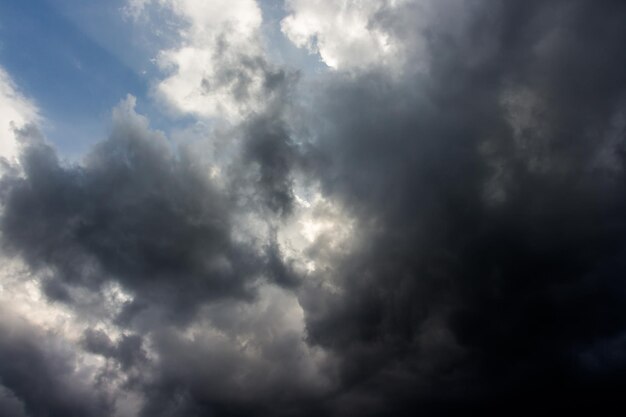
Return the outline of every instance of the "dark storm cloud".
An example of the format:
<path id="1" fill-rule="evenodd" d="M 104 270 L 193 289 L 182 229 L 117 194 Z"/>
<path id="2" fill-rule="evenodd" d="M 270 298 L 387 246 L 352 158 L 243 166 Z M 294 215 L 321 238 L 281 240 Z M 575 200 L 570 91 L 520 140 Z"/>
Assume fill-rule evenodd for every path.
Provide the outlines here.
<path id="1" fill-rule="evenodd" d="M 0 385 L 0 415 L 6 416 L 19 417 L 25 417 L 24 404 L 10 391 L 4 387 Z"/>
<path id="2" fill-rule="evenodd" d="M 313 286 L 300 293 L 311 340 L 340 353 L 345 384 L 334 405 L 340 412 L 351 416 L 366 407 L 374 415 L 498 409 L 523 400 L 529 409 L 546 400 L 548 407 L 568 409 L 585 404 L 602 407 L 617 401 L 626 378 L 622 360 L 598 370 L 583 369 L 578 353 L 601 341 L 619 340 L 626 329 L 625 296 L 626 205 L 623 164 L 626 60 L 621 48 L 626 38 L 626 6 L 621 2 L 576 2 L 468 2 L 466 10 L 445 1 L 440 10 L 459 14 L 456 27 L 429 27 L 427 32 L 429 68 L 426 74 L 413 75 L 396 82 L 379 73 L 366 73 L 349 80 L 339 75 L 319 97 L 320 118 L 332 127 L 319 143 L 332 161 L 319 173 L 326 193 L 340 199 L 359 220 L 362 237 L 355 252 L 339 262 L 334 276 L 343 290 L 338 295 Z M 400 16 L 386 15 L 377 23 L 407 22 L 410 6 Z M 408 31 L 391 27 L 401 35 Z"/>
<path id="3" fill-rule="evenodd" d="M 291 176 L 297 150 L 291 139 L 284 122 L 276 117 L 269 117 L 264 116 L 251 122 L 247 130 L 249 136 L 245 142 L 244 159 L 259 166 L 255 176 L 255 189 L 260 195 L 261 202 L 272 211 L 279 214 L 289 214 L 292 208 L 294 198 L 293 193 L 293 180 Z"/>
<path id="4" fill-rule="evenodd" d="M 6 176 L 2 181 L 4 212 L 2 220 L 4 250 L 21 255 L 30 265 L 38 269 L 51 268 L 53 276 L 46 285 L 46 292 L 62 300 L 69 296 L 63 286 L 82 286 L 96 290 L 108 280 L 117 280 L 136 295 L 135 304 L 145 302 L 162 304 L 172 315 L 184 317 L 201 301 L 226 297 L 251 297 L 252 283 L 264 261 L 245 244 L 234 244 L 231 238 L 231 210 L 229 196 L 217 190 L 208 179 L 208 166 L 195 166 L 190 155 L 174 154 L 163 136 L 148 131 L 138 116 L 128 113 L 117 120 L 110 138 L 98 145 L 81 166 L 69 166 L 61 163 L 52 148 L 31 132 L 23 132 L 25 143 L 21 160 L 24 176 Z"/>
<path id="5" fill-rule="evenodd" d="M 317 76 L 305 109 L 294 109 L 295 79 L 254 60 L 240 71 L 225 69 L 221 76 L 245 99 L 252 74 L 262 67 L 271 101 L 267 111 L 253 115 L 237 128 L 243 142 L 227 171 L 226 191 L 208 179 L 208 167 L 188 153 L 173 151 L 164 137 L 152 132 L 132 112 L 117 120 L 111 137 L 99 145 L 79 167 L 61 163 L 53 150 L 32 132 L 24 132 L 23 172 L 5 176 L 1 184 L 3 246 L 45 276 L 44 289 L 48 297 L 71 304 L 74 286 L 98 291 L 107 281 L 117 281 L 136 296 L 118 318 L 128 328 L 142 311 L 157 308 L 185 321 L 153 321 L 114 341 L 104 332 L 89 330 L 82 337 L 83 349 L 119 363 L 121 371 L 135 375 L 133 387 L 145 401 L 143 416 L 455 415 L 472 413 L 513 415 L 543 409 L 605 415 L 610 406 L 623 406 L 622 393 L 626 385 L 626 284 L 626 173 L 624 169 L 626 120 L 626 4 L 621 1 L 433 1 L 432 23 L 422 26 L 425 9 L 414 4 L 382 8 L 370 23 L 400 39 L 407 66 L 389 75 L 379 69 Z M 33 415 L 98 415 L 106 412 L 106 401 L 93 396 L 75 396 L 74 386 L 54 385 L 60 375 L 71 375 L 68 357 L 43 349 L 29 333 L 13 334 L 0 327 L 0 369 L 0 410 L 24 410 Z M 350 252 L 333 253 L 324 234 L 308 250 L 329 265 L 301 277 L 284 257 L 275 231 L 295 213 L 294 177 L 303 174 L 354 220 L 355 238 Z M 271 306 L 287 302 L 274 294 L 265 308 L 254 304 L 255 286 L 261 276 L 298 295 L 307 327 L 306 343 Z M 237 209 L 253 211 L 269 224 L 270 232 L 260 251 L 231 237 Z M 213 334 L 194 333 L 189 320 L 199 307 Z M 306 361 L 309 348 L 322 347 L 331 359 L 312 364 Z M 310 137 L 314 152 L 300 143 L 302 132 Z M 26 369 L 24 363 L 42 370 L 41 380 Z M 54 389 L 27 390 L 42 384 Z"/>
<path id="6" fill-rule="evenodd" d="M 110 416 L 113 409 L 111 401 L 103 394 L 99 393 L 81 379 L 81 375 L 77 372 L 74 353 L 53 337 L 39 333 L 25 322 L 3 311 L 0 328 L 0 387 L 4 387 L 0 392 L 0 411 L 6 412 L 6 417 L 18 417 L 20 410 L 30 417 L 87 416 Z"/>
<path id="7" fill-rule="evenodd" d="M 249 116 L 241 125 L 238 130 L 242 143 L 240 159 L 236 161 L 229 174 L 236 185 L 245 188 L 251 188 L 252 200 L 262 209 L 269 209 L 270 214 L 289 215 L 293 208 L 293 170 L 298 168 L 302 152 L 292 138 L 293 133 L 289 123 L 289 110 L 292 105 L 294 91 L 300 75 L 296 72 L 275 67 L 261 58 L 253 61 L 262 80 L 264 100 L 263 108 Z"/>
<path id="8" fill-rule="evenodd" d="M 108 358 L 115 359 L 124 371 L 135 365 L 140 365 L 147 361 L 146 353 L 143 347 L 143 341 L 140 335 L 123 335 L 117 343 L 114 343 L 105 332 L 96 330 L 89 329 L 84 333 L 83 340 L 83 345 L 86 351 Z"/>

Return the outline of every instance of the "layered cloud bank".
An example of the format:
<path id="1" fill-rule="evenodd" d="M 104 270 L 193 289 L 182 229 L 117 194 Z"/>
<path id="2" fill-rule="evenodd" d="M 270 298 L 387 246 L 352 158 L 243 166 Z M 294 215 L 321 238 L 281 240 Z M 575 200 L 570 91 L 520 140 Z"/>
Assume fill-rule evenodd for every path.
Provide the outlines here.
<path id="1" fill-rule="evenodd" d="M 0 104 L 14 123 L 7 130 L 19 144 L 4 161 L 0 185 L 2 253 L 0 335 L 0 416 L 388 416 L 476 414 L 523 414 L 545 410 L 603 415 L 619 404 L 626 381 L 626 180 L 624 171 L 626 119 L 626 4 L 620 1 L 509 2 L 480 0 L 286 1 L 277 31 L 295 46 L 317 55 L 328 68 L 312 74 L 272 62 L 263 25 L 269 5 L 251 0 L 225 1 L 150 0 L 129 2 L 123 12 L 137 26 L 157 17 L 168 23 L 172 36 L 155 59 L 161 71 L 153 83 L 153 97 L 169 115 L 196 123 L 171 135 L 154 129 L 129 94 L 113 111 L 110 134 L 78 162 L 66 162 L 36 128 L 38 110 L 24 99 L 6 73 L 0 73 Z"/>

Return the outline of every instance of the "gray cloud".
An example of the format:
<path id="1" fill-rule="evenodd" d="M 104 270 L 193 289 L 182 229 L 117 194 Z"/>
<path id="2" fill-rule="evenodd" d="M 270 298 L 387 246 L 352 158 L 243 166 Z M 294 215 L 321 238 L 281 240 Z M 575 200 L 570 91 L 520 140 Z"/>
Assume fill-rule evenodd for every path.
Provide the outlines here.
<path id="1" fill-rule="evenodd" d="M 18 398 L 9 390 L 4 386 L 0 388 L 0 415 L 3 415 L 17 417 L 25 417 L 24 405 L 22 401 Z"/>
<path id="2" fill-rule="evenodd" d="M 347 73 L 330 71 L 308 81 L 259 61 L 215 72 L 246 98 L 246 70 L 265 74 L 269 105 L 232 129 L 231 158 L 223 162 L 225 178 L 210 178 L 210 164 L 183 148 L 177 150 L 129 107 L 117 109 L 112 134 L 77 165 L 65 164 L 34 131 L 23 131 L 22 171 L 6 174 L 0 182 L 2 245 L 7 254 L 18 255 L 39 276 L 47 297 L 78 309 L 75 288 L 101 294 L 106 283 L 117 282 L 135 298 L 124 307 L 116 322 L 125 332 L 117 339 L 103 330 L 87 330 L 80 339 L 83 350 L 117 363 L 116 373 L 130 377 L 128 387 L 143 400 L 140 416 L 456 415 L 461 413 L 520 414 L 542 409 L 603 415 L 620 401 L 626 378 L 624 362 L 626 246 L 624 135 L 626 128 L 626 60 L 622 51 L 626 38 L 626 5 L 618 1 L 476 2 L 426 2 L 434 22 L 424 25 L 425 8 L 415 3 L 380 9 L 370 23 L 401 42 L 404 66 L 389 73 L 377 66 Z M 84 393 L 73 385 L 70 355 L 44 348 L 26 331 L 1 340 L 0 381 L 0 409 L 36 415 L 108 415 L 111 404 L 93 392 Z M 318 234 L 303 252 L 319 263 L 304 273 L 289 257 L 278 232 L 299 220 L 298 180 L 302 176 L 354 222 L 349 249 L 332 251 L 331 232 Z M 235 237 L 242 221 L 253 216 L 264 228 L 250 242 Z M 43 371 L 41 380 L 22 365 L 24 360 Z M 51 391 L 27 389 L 57 382 Z"/>
<path id="3" fill-rule="evenodd" d="M 26 415 L 35 417 L 44 416 L 109 416 L 113 410 L 111 401 L 104 392 L 100 392 L 89 384 L 89 380 L 79 373 L 75 365 L 76 357 L 69 346 L 64 346 L 62 341 L 38 332 L 24 321 L 4 311 L 0 326 L 0 381 L 3 386 L 0 409 L 8 416 Z"/>
<path id="4" fill-rule="evenodd" d="M 619 51 L 625 33 L 622 23 L 626 9 L 615 1 L 599 7 L 589 2 L 527 2 L 520 6 L 501 2 L 473 2 L 468 15 L 455 17 L 463 23 L 453 28 L 428 28 L 430 70 L 394 81 L 378 73 L 365 73 L 355 78 L 333 77 L 318 98 L 319 118 L 332 127 L 319 143 L 331 160 L 319 173 L 325 192 L 342 200 L 358 218 L 363 237 L 357 250 L 339 262 L 333 278 L 342 290 L 338 293 L 313 287 L 300 294 L 312 341 L 341 353 L 346 390 L 336 406 L 349 416 L 367 407 L 373 415 L 411 415 L 417 410 L 447 413 L 462 410 L 492 411 L 523 398 L 530 410 L 541 401 L 563 410 L 585 405 L 599 408 L 618 400 L 616 388 L 624 383 L 621 365 L 601 373 L 585 373 L 574 357 L 576 350 L 597 340 L 609 339 L 623 332 L 626 317 L 621 312 L 625 294 L 620 280 L 624 273 L 623 127 L 614 121 L 623 118 L 626 62 Z M 608 149 L 612 165 L 599 164 L 597 157 Z M 388 15 L 382 24 L 394 24 Z M 403 9 L 403 21 L 411 14 Z"/>
<path id="5" fill-rule="evenodd" d="M 55 280 L 64 284 L 84 286 L 96 290 L 107 280 L 117 280 L 136 295 L 136 302 L 146 301 L 169 305 L 171 313 L 182 317 L 191 312 L 198 302 L 225 297 L 251 297 L 253 283 L 260 259 L 250 248 L 232 243 L 230 232 L 231 216 L 228 198 L 211 184 L 207 173 L 193 167 L 188 155 L 174 153 L 162 135 L 147 130 L 139 116 L 129 113 L 119 116 L 110 138 L 96 147 L 81 166 L 66 166 L 59 161 L 53 149 L 42 141 L 24 132 L 27 143 L 21 158 L 25 176 L 5 176 L 3 183 L 4 194 L 3 241 L 6 250 L 18 253 L 36 268 L 53 268 Z"/>
<path id="6" fill-rule="evenodd" d="M 107 358 L 112 358 L 117 360 L 124 371 L 135 365 L 140 365 L 147 360 L 146 353 L 142 346 L 143 342 L 141 337 L 137 335 L 123 335 L 118 343 L 114 343 L 105 332 L 91 329 L 88 329 L 84 335 L 83 342 L 85 349 L 89 352 L 103 356 Z"/>

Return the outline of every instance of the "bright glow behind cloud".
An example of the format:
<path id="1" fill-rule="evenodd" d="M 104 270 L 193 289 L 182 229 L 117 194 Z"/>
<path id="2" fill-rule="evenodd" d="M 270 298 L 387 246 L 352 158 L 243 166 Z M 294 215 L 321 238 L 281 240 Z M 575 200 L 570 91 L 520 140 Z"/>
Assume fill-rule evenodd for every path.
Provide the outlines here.
<path id="1" fill-rule="evenodd" d="M 39 110 L 35 104 L 21 93 L 7 72 L 0 66 L 0 156 L 9 159 L 15 158 L 17 151 L 17 146 L 16 137 L 14 131 L 25 126 L 27 123 L 34 123 L 40 120 Z"/>

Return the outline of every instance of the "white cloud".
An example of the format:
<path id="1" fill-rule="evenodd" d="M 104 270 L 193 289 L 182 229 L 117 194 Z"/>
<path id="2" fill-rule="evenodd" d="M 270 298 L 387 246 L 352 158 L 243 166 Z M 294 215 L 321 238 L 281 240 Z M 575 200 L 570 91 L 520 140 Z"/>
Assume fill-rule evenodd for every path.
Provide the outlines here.
<path id="1" fill-rule="evenodd" d="M 169 12 L 179 25 L 177 44 L 160 52 L 156 58 L 157 65 L 167 75 L 156 84 L 155 95 L 171 113 L 182 115 L 192 115 L 203 118 L 223 117 L 228 120 L 236 120 L 262 107 L 264 103 L 265 73 L 264 51 L 260 39 L 260 30 L 262 22 L 261 10 L 255 0 L 218 0 L 204 1 L 182 0 L 152 0 L 153 5 Z M 149 0 L 128 0 L 127 13 L 136 16 L 146 9 Z"/>
<path id="2" fill-rule="evenodd" d="M 310 186 L 306 187 L 302 186 L 295 191 L 302 193 L 295 195 L 297 204 L 295 206 L 293 216 L 278 231 L 277 235 L 278 241 L 286 259 L 303 273 L 310 272 L 320 269 L 330 270 L 333 259 L 349 252 L 353 247 L 355 237 L 355 219 L 350 217 L 338 202 L 325 197 L 320 191 L 318 186 Z"/>
<path id="3" fill-rule="evenodd" d="M 361 68 L 373 65 L 390 65 L 400 57 L 401 45 L 395 37 L 374 21 L 377 14 L 386 8 L 393 9 L 405 3 L 405 0 L 340 0 L 336 1 L 316 0 L 287 0 L 287 8 L 292 13 L 282 21 L 281 27 L 284 34 L 298 47 L 306 47 L 313 53 L 318 53 L 323 61 L 330 67 L 337 69 Z"/>
<path id="4" fill-rule="evenodd" d="M 15 129 L 19 129 L 30 123 L 37 123 L 40 119 L 39 110 L 35 104 L 21 93 L 7 72 L 0 66 L 0 156 L 11 160 L 15 158 L 17 153 L 17 143 L 15 133 Z"/>

